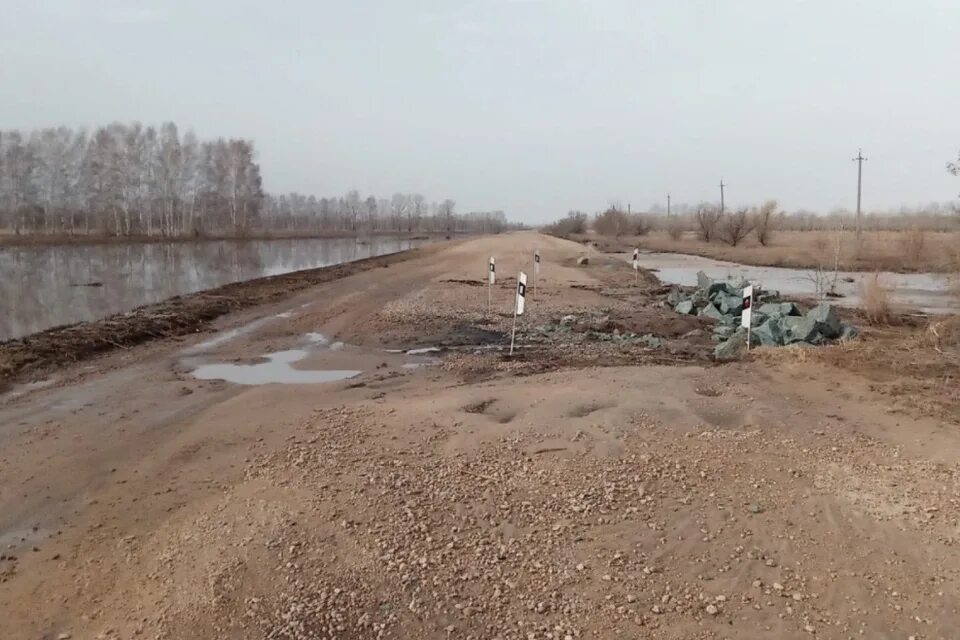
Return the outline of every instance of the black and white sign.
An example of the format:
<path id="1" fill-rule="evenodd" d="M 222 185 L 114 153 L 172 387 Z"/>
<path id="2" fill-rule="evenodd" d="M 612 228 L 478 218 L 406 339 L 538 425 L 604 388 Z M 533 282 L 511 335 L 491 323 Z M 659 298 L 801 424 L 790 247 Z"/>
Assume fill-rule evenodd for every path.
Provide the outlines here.
<path id="1" fill-rule="evenodd" d="M 635 248 L 633 252 L 632 265 L 635 270 L 638 270 L 639 266 L 639 248 Z"/>
<path id="2" fill-rule="evenodd" d="M 488 281 L 490 285 L 494 285 L 496 280 L 495 273 L 495 258 L 491 256 L 489 262 L 488 277 Z"/>
<path id="3" fill-rule="evenodd" d="M 534 271 L 535 275 L 539 274 L 540 268 L 540 261 L 541 261 L 540 257 L 539 250 L 535 250 L 534 257 Z"/>
<path id="4" fill-rule="evenodd" d="M 524 311 L 526 288 L 526 274 L 520 271 L 518 278 L 516 305 L 516 315 L 522 315 Z"/>

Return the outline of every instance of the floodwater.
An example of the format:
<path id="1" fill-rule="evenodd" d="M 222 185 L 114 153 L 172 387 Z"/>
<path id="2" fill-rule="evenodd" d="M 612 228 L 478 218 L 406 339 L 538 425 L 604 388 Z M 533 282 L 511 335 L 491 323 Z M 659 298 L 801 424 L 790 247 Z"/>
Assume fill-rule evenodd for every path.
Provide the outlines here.
<path id="1" fill-rule="evenodd" d="M 414 248 L 427 241 L 393 237 L 372 237 L 368 239 L 342 238 L 324 239 L 230 240 L 165 243 L 22 247 L 0 247 L 0 340 L 20 337 L 56 326 L 97 319 L 176 296 L 213 288 L 229 283 L 342 263 Z"/>
<path id="2" fill-rule="evenodd" d="M 641 252 L 639 263 L 641 267 L 655 271 L 663 283 L 693 286 L 697 284 L 697 271 L 702 271 L 715 280 L 733 280 L 744 279 L 761 286 L 788 295 L 816 297 L 815 277 L 811 270 L 745 265 L 693 255 L 671 253 Z M 890 272 L 871 273 L 842 271 L 837 274 L 836 290 L 842 297 L 829 299 L 833 303 L 853 307 L 859 305 L 862 283 L 877 276 L 891 292 L 891 300 L 894 304 L 934 314 L 954 313 L 958 311 L 956 303 L 949 294 L 948 282 L 944 275 L 932 273 L 899 274 Z M 833 273 L 829 272 L 829 282 L 833 284 Z M 624 254 L 626 260 L 632 259 L 632 255 Z"/>

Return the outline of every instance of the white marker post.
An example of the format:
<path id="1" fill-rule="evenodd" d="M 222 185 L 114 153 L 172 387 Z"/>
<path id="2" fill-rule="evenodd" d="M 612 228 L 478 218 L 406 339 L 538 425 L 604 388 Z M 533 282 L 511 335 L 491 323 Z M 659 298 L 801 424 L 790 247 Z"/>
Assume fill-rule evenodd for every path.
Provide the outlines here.
<path id="1" fill-rule="evenodd" d="M 540 269 L 540 254 L 538 249 L 535 249 L 534 255 L 533 284 L 533 296 L 536 297 L 537 285 L 537 277 L 539 273 Z"/>
<path id="2" fill-rule="evenodd" d="M 492 255 L 489 260 L 488 273 L 488 315 L 491 311 L 492 301 L 492 288 L 495 283 L 495 259 Z"/>
<path id="3" fill-rule="evenodd" d="M 639 275 L 639 248 L 635 248 L 633 252 L 632 265 L 635 272 L 635 283 L 638 283 Z"/>
<path id="4" fill-rule="evenodd" d="M 743 289 L 743 307 L 741 321 L 741 326 L 748 328 L 747 339 L 747 349 L 750 350 L 752 320 L 752 308 L 753 286 L 749 285 Z"/>
<path id="5" fill-rule="evenodd" d="M 526 273 L 520 272 L 518 276 L 518 280 L 515 305 L 510 350 L 509 356 L 512 356 L 514 349 L 516 326 L 518 316 L 523 314 L 524 310 L 524 306 L 526 289 Z"/>

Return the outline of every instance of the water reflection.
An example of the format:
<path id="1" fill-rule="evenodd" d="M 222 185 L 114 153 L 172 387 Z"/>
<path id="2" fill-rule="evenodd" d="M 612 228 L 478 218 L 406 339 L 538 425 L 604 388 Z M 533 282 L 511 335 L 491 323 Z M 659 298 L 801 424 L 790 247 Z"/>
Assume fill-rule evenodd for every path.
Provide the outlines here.
<path id="1" fill-rule="evenodd" d="M 0 340 L 23 336 L 51 327 L 82 321 L 93 320 L 179 295 L 212 288 L 228 283 L 340 263 L 407 249 L 421 245 L 424 241 L 384 237 L 365 240 L 349 239 L 310 239 L 184 242 L 172 243 L 0 248 Z"/>

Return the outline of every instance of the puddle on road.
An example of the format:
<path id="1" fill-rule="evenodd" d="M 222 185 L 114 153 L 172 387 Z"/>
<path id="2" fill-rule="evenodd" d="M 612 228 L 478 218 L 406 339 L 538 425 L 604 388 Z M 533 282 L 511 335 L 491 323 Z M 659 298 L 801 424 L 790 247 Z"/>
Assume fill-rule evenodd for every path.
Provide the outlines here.
<path id="1" fill-rule="evenodd" d="M 264 355 L 268 362 L 247 365 L 237 364 L 207 364 L 198 366 L 192 373 L 194 377 L 203 380 L 222 380 L 242 385 L 260 385 L 276 383 L 283 384 L 312 384 L 334 382 L 352 378 L 362 374 L 361 370 L 301 370 L 293 368 L 293 364 L 307 357 L 309 353 L 306 349 L 292 349 Z"/>
<path id="2" fill-rule="evenodd" d="M 361 375 L 364 369 L 379 369 L 383 364 L 377 353 L 351 346 L 339 341 L 331 343 L 326 335 L 315 331 L 303 335 L 301 347 L 264 354 L 258 363 L 212 363 L 204 356 L 189 356 L 181 359 L 182 364 L 190 368 L 194 378 L 202 380 L 221 380 L 235 384 L 251 386 L 269 384 L 315 384 L 342 381 Z M 395 362 L 394 366 L 407 371 L 439 364 L 441 359 L 425 355 L 441 351 L 434 347 L 406 351 L 398 350 L 401 355 L 414 357 L 413 361 Z M 343 366 L 343 364 L 364 367 L 360 369 L 327 368 L 323 365 Z M 292 365 L 302 361 L 305 368 L 296 368 Z"/>

